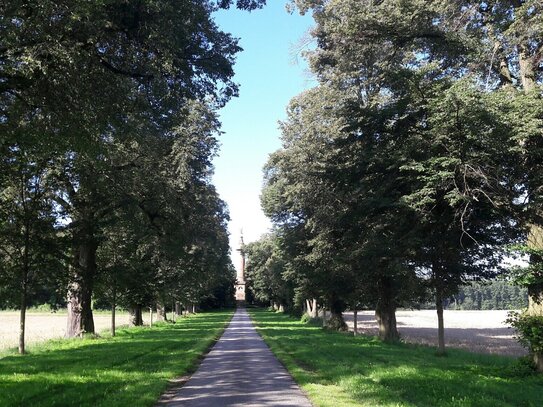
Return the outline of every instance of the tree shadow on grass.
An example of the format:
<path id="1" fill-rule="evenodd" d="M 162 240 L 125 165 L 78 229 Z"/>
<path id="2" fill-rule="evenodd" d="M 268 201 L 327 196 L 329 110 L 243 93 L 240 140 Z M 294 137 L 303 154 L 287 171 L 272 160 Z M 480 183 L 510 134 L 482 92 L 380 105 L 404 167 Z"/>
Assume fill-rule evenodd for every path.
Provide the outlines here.
<path id="1" fill-rule="evenodd" d="M 6 356 L 0 360 L 0 405 L 5 406 L 40 406 L 59 405 L 66 406 L 127 405 L 136 406 L 153 404 L 167 385 L 167 380 L 190 370 L 197 362 L 198 358 L 212 342 L 232 313 L 202 314 L 174 324 L 163 324 L 152 329 L 146 328 L 122 329 L 115 338 L 54 341 L 35 348 L 32 354 L 21 356 Z"/>
<path id="2" fill-rule="evenodd" d="M 436 357 L 434 348 L 420 345 L 404 344 L 384 344 L 372 337 L 363 336 L 354 337 L 339 333 L 310 328 L 291 319 L 292 324 L 286 323 L 287 316 L 280 316 L 269 313 L 253 312 L 261 333 L 274 351 L 293 374 L 297 381 L 306 389 L 321 388 L 322 395 L 328 393 L 339 385 L 342 394 L 348 394 L 351 398 L 367 405 L 463 406 L 541 406 L 543 390 L 543 378 L 515 373 L 515 361 L 509 358 L 471 353 L 459 350 L 449 350 L 449 357 Z"/>

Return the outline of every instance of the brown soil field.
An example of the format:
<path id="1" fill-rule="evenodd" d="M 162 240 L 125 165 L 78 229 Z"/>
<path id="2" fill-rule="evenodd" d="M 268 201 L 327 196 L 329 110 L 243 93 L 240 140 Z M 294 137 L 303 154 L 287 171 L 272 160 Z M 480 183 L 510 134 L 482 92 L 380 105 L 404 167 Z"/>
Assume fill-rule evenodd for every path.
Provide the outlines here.
<path id="1" fill-rule="evenodd" d="M 527 351 L 514 339 L 514 331 L 504 323 L 508 311 L 454 311 L 446 310 L 444 315 L 446 343 L 449 347 L 465 349 L 476 352 L 517 356 L 525 355 Z M 424 344 L 434 346 L 437 341 L 437 319 L 436 312 L 431 310 L 420 311 L 397 311 L 397 318 L 398 329 L 404 341 L 414 343 Z M 49 339 L 63 337 L 66 329 L 66 312 L 50 313 L 29 312 L 27 316 L 27 329 L 26 338 L 29 345 Z M 0 315 L 0 351 L 17 346 L 19 317 L 18 312 L 2 311 Z M 377 335 L 378 331 L 373 311 L 359 311 L 359 331 L 364 334 Z M 94 314 L 96 331 L 100 332 L 109 329 L 111 318 L 110 314 Z M 126 313 L 117 313 L 116 326 L 126 325 L 128 317 Z M 347 312 L 343 314 L 351 330 L 353 329 L 353 312 Z M 149 317 L 144 313 L 144 319 Z"/>
<path id="2" fill-rule="evenodd" d="M 498 354 L 512 356 L 521 356 L 528 353 L 514 338 L 515 331 L 507 326 L 505 322 L 508 311 L 495 310 L 489 311 L 461 311 L 445 310 L 444 314 L 445 334 L 446 346 L 464 349 L 480 353 Z M 435 346 L 437 342 L 437 316 L 435 310 L 422 310 L 418 311 L 397 311 L 397 326 L 403 341 Z M 358 326 L 361 333 L 373 335 L 377 335 L 378 329 L 373 311 L 360 311 L 358 317 Z M 345 312 L 344 316 L 349 328 L 353 330 L 353 312 Z"/>
<path id="3" fill-rule="evenodd" d="M 67 316 L 66 312 L 51 313 L 47 312 L 40 313 L 36 312 L 28 312 L 26 319 L 26 341 L 28 345 L 50 339 L 63 337 L 65 333 L 67 320 Z M 0 311 L 0 352 L 6 349 L 16 347 L 18 343 L 19 315 L 18 311 Z M 110 328 L 111 322 L 111 315 L 106 313 L 94 314 L 94 319 L 96 332 L 100 332 Z M 128 324 L 128 313 L 116 313 L 116 327 Z"/>

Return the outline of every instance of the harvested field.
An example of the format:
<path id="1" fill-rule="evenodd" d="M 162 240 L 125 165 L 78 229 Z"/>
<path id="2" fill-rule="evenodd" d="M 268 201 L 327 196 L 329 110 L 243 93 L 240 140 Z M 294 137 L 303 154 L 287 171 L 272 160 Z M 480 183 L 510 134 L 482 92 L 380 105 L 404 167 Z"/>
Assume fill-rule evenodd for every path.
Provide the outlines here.
<path id="1" fill-rule="evenodd" d="M 59 312 L 55 313 L 45 312 L 41 313 L 37 312 L 28 312 L 26 318 L 26 341 L 28 345 L 50 339 L 63 337 L 66 329 L 66 320 L 67 316 L 66 312 Z M 19 312 L 15 311 L 0 311 L 0 352 L 9 348 L 16 347 L 18 342 L 19 316 Z M 94 315 L 94 319 L 96 332 L 100 332 L 110 328 L 111 322 L 111 315 L 107 313 L 99 313 Z M 128 324 L 128 313 L 118 313 L 116 315 L 116 327 Z"/>
<path id="2" fill-rule="evenodd" d="M 504 321 L 507 317 L 508 311 L 495 310 L 491 311 L 462 311 L 444 310 L 445 336 L 447 346 L 469 350 L 474 352 L 515 356 L 524 356 L 527 352 L 514 338 L 514 330 L 508 328 Z M 437 345 L 437 316 L 435 310 L 422 310 L 420 311 L 397 311 L 397 326 L 403 340 L 407 342 L 431 345 Z M 378 329 L 373 311 L 360 311 L 358 315 L 358 321 L 359 332 L 371 335 L 377 335 Z M 353 312 L 344 313 L 345 319 L 351 331 L 353 328 Z"/>

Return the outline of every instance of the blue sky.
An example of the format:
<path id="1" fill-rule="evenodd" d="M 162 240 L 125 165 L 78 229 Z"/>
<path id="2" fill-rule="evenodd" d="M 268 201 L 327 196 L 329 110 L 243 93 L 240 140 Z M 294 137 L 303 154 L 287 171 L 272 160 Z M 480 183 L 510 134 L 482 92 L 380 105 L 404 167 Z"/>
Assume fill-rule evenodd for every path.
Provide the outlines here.
<path id="1" fill-rule="evenodd" d="M 262 168 L 270 153 L 280 148 L 278 121 L 285 118 L 285 110 L 290 99 L 313 85 L 308 74 L 305 62 L 300 58 L 296 61 L 294 49 L 313 24 L 312 17 L 286 13 L 284 0 L 270 0 L 265 8 L 249 13 L 233 9 L 217 13 L 214 18 L 221 29 L 240 39 L 240 44 L 244 50 L 237 56 L 235 81 L 240 84 L 240 95 L 219 112 L 223 131 L 220 154 L 214 161 L 215 169 L 214 183 L 222 199 L 227 202 L 231 216 L 230 229 L 232 247 L 236 247 L 242 227 L 246 243 L 255 240 L 271 226 L 261 210 L 259 197 L 262 184 Z"/>

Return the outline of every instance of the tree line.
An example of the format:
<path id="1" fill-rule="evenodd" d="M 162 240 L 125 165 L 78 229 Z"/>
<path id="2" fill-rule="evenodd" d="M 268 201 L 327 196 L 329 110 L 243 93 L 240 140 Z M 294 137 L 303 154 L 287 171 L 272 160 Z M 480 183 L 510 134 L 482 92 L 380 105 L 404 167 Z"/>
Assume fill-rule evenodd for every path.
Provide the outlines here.
<path id="1" fill-rule="evenodd" d="M 219 287 L 230 287 L 233 280 L 226 227 L 228 212 L 211 182 L 212 159 L 217 152 L 220 127 L 216 111 L 239 91 L 232 79 L 235 55 L 241 50 L 236 39 L 219 29 L 212 18 L 213 11 L 233 6 L 250 11 L 263 5 L 264 0 L 102 1 L 28 1 L 11 0 L 0 3 L 0 295 L 2 304 L 14 304 L 21 309 L 20 352 L 24 354 L 25 309 L 37 292 L 55 292 L 68 306 L 67 337 L 75 337 L 94 332 L 92 301 L 98 297 L 130 309 L 133 324 L 142 324 L 142 307 L 157 306 L 160 311 L 173 300 L 196 304 Z"/>
<path id="2" fill-rule="evenodd" d="M 450 1 L 402 0 L 294 0 L 292 5 L 302 13 L 312 13 L 315 23 L 311 33 L 315 45 L 303 53 L 318 85 L 294 98 L 287 109 L 287 118 L 281 124 L 282 148 L 271 155 L 265 167 L 262 206 L 275 225 L 272 233 L 248 247 L 248 269 L 256 299 L 276 302 L 287 308 L 310 306 L 314 298 L 331 312 L 329 326 L 345 329 L 341 311 L 366 306 L 375 308 L 381 338 L 390 342 L 398 339 L 395 309 L 426 301 L 430 294 L 438 315 L 438 350 L 444 352 L 443 304 L 468 283 L 490 279 L 505 272 L 504 256 L 527 255 L 530 266 L 509 271 L 509 278 L 526 287 L 530 296 L 529 311 L 517 316 L 517 328 L 523 326 L 543 334 L 542 217 L 543 111 L 542 95 L 543 67 L 543 12 L 541 2 L 533 0 Z M 543 370 L 543 335 L 530 343 L 538 369 Z"/>
<path id="3" fill-rule="evenodd" d="M 526 287 L 518 286 L 506 281 L 494 280 L 488 283 L 472 283 L 459 287 L 457 294 L 445 300 L 444 308 L 455 310 L 519 310 L 528 307 L 528 295 Z"/>

